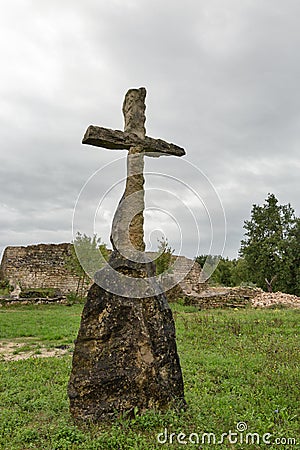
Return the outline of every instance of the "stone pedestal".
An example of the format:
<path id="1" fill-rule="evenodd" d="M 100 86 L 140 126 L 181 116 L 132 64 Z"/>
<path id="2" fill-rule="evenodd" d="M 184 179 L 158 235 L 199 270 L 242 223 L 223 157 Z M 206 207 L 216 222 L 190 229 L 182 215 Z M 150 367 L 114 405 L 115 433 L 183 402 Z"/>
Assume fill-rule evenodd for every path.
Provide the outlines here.
<path id="1" fill-rule="evenodd" d="M 174 320 L 164 294 L 143 298 L 129 298 L 113 294 L 94 284 L 90 289 L 83 312 L 73 358 L 73 366 L 68 388 L 71 412 L 75 420 L 89 420 L 96 421 L 110 418 L 121 413 L 137 411 L 141 413 L 147 409 L 156 409 L 163 410 L 170 406 L 185 407 L 182 375 L 176 347 Z"/>

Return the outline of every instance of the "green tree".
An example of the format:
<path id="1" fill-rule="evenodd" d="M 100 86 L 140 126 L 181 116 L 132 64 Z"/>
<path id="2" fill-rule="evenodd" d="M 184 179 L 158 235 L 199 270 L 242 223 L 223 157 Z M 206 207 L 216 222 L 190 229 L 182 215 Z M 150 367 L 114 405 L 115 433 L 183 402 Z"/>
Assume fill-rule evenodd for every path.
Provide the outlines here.
<path id="1" fill-rule="evenodd" d="M 221 257 L 217 266 L 216 269 L 212 275 L 212 278 L 216 284 L 224 286 L 233 286 L 232 275 L 233 269 L 235 264 L 235 260 L 230 260 L 227 256 L 226 258 L 222 257 Z"/>
<path id="2" fill-rule="evenodd" d="M 172 260 L 172 256 L 174 252 L 174 251 L 169 244 L 167 239 L 163 238 L 160 240 L 158 240 L 158 249 L 157 251 L 159 255 L 157 259 L 155 260 L 156 270 L 156 275 L 160 275 L 168 271 L 169 273 Z"/>
<path id="3" fill-rule="evenodd" d="M 204 278 L 208 278 L 210 283 L 214 285 L 229 286 L 234 286 L 235 284 L 233 279 L 233 275 L 236 264 L 236 260 L 231 260 L 227 257 L 224 258 L 220 255 L 201 255 L 195 258 L 195 259 L 207 274 Z"/>
<path id="4" fill-rule="evenodd" d="M 290 242 L 288 250 L 288 256 L 290 263 L 289 293 L 290 292 L 294 294 L 300 296 L 300 218 L 296 218 L 295 226 L 292 230 L 290 234 Z"/>
<path id="5" fill-rule="evenodd" d="M 92 237 L 77 232 L 76 236 L 71 246 L 69 255 L 66 257 L 65 262 L 66 266 L 72 274 L 78 277 L 78 282 L 76 292 L 76 294 L 82 297 L 85 287 L 89 284 L 90 280 L 89 274 L 93 274 L 103 266 L 103 259 L 107 260 L 109 256 L 109 253 L 106 246 L 95 233 Z"/>
<path id="6" fill-rule="evenodd" d="M 234 259 L 234 264 L 232 268 L 231 279 L 232 286 L 238 286 L 244 283 L 251 283 L 251 277 L 249 273 L 249 269 L 246 260 L 243 258 L 239 258 L 235 260 Z"/>
<path id="7" fill-rule="evenodd" d="M 202 277 L 203 281 L 207 281 L 208 279 L 211 284 L 216 284 L 217 282 L 214 276 L 215 271 L 222 256 L 218 255 L 211 255 L 203 254 L 205 255 L 200 255 L 195 258 L 196 262 L 201 266 L 202 272 Z"/>
<path id="8" fill-rule="evenodd" d="M 245 234 L 245 239 L 241 241 L 240 255 L 245 261 L 251 280 L 260 287 L 272 291 L 273 289 L 291 293 L 295 293 L 295 282 L 292 272 L 296 270 L 295 263 L 294 247 L 297 247 L 299 239 L 296 235 L 297 225 L 297 220 L 293 209 L 290 204 L 284 205 L 280 205 L 274 194 L 269 194 L 263 206 L 253 204 L 250 220 L 244 222 Z"/>

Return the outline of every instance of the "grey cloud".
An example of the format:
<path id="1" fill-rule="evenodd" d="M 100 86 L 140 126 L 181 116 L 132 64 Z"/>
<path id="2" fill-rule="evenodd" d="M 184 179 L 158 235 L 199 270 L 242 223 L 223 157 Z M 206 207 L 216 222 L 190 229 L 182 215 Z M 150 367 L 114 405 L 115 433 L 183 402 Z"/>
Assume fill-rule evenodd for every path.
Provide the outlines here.
<path id="1" fill-rule="evenodd" d="M 242 223 L 249 216 L 252 203 L 262 203 L 268 192 L 274 192 L 282 203 L 290 202 L 300 216 L 299 189 L 299 127 L 300 96 L 298 86 L 300 63 L 298 56 L 300 37 L 298 22 L 300 5 L 298 1 L 260 0 L 243 1 L 230 0 L 225 3 L 221 0 L 187 1 L 112 0 L 60 1 L 43 2 L 33 0 L 24 2 L 17 8 L 9 3 L 0 20 L 2 71 L 0 126 L 2 135 L 0 154 L 0 181 L 1 203 L 8 206 L 1 212 L 0 235 L 2 245 L 47 241 L 59 242 L 70 237 L 73 206 L 82 187 L 94 171 L 124 154 L 80 145 L 82 136 L 89 123 L 118 129 L 123 127 L 121 107 L 124 94 L 129 87 L 146 86 L 148 90 L 147 103 L 147 134 L 173 142 L 186 148 L 186 159 L 202 170 L 217 190 L 225 210 L 228 228 L 226 253 L 235 256 L 243 233 Z M 147 159 L 146 170 L 172 174 L 192 185 L 197 185 L 202 196 L 207 196 L 206 187 L 196 182 L 199 175 L 177 158 Z M 93 209 L 103 191 L 123 177 L 124 166 L 103 172 L 85 200 L 87 211 Z M 118 201 L 119 190 L 111 198 L 111 206 L 107 208 L 103 228 L 107 234 L 107 218 L 111 217 Z M 185 252 L 193 256 L 194 236 L 186 236 Z M 179 186 L 173 186 L 174 193 L 180 194 Z"/>

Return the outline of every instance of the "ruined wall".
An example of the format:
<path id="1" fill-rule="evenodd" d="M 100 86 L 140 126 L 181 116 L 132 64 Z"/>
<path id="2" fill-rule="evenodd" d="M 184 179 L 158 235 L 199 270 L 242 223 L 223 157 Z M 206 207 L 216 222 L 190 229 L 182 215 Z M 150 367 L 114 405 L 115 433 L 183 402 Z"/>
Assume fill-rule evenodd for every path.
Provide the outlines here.
<path id="1" fill-rule="evenodd" d="M 12 285 L 18 284 L 23 288 L 54 288 L 59 290 L 63 293 L 67 293 L 71 291 L 76 291 L 78 282 L 78 278 L 71 274 L 65 266 L 65 256 L 70 254 L 70 248 L 71 244 L 67 243 L 61 244 L 43 244 L 18 247 L 9 246 L 5 249 L 1 264 L 0 273 L 2 279 L 8 279 Z"/>
<path id="2" fill-rule="evenodd" d="M 5 249 L 0 268 L 0 275 L 1 279 L 8 279 L 13 286 L 20 285 L 21 289 L 32 288 L 54 288 L 65 294 L 72 291 L 76 291 L 78 283 L 78 278 L 69 272 L 65 264 L 66 255 L 70 255 L 71 243 L 63 243 L 61 244 L 42 244 L 18 247 L 16 246 L 10 246 Z M 172 296 L 176 299 L 176 297 L 193 292 L 197 292 L 203 288 L 199 281 L 201 270 L 200 266 L 195 262 L 191 270 L 191 260 L 183 256 L 175 257 L 180 263 L 173 274 L 175 278 L 181 280 L 177 289 L 173 290 Z M 183 277 L 189 271 L 188 275 Z"/>
<path id="3" fill-rule="evenodd" d="M 166 292 L 166 295 L 169 302 L 175 302 L 179 298 L 185 298 L 190 295 L 197 294 L 201 292 L 207 287 L 206 283 L 202 282 L 201 277 L 201 267 L 197 262 L 187 258 L 183 256 L 179 256 L 173 255 L 173 264 L 176 260 L 176 265 L 170 274 L 177 283 L 173 288 Z"/>
<path id="4" fill-rule="evenodd" d="M 200 292 L 206 287 L 205 283 L 201 282 L 201 267 L 196 261 L 192 262 L 192 260 L 183 256 L 173 256 L 177 261 L 178 267 L 174 274 L 177 277 L 182 280 L 179 283 L 179 284 L 184 293 Z"/>

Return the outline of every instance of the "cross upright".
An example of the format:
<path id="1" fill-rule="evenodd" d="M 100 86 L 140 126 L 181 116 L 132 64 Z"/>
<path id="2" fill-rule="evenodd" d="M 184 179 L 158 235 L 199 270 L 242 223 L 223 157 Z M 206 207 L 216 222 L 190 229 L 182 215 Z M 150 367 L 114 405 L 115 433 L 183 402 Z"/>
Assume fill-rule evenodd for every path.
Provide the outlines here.
<path id="1" fill-rule="evenodd" d="M 123 105 L 124 125 L 124 132 L 96 126 L 89 126 L 84 136 L 82 143 L 109 149 L 124 149 L 128 150 L 127 161 L 127 179 L 124 193 L 121 199 L 113 220 L 111 236 L 111 241 L 114 249 L 124 254 L 130 248 L 135 251 L 142 252 L 145 250 L 143 225 L 144 223 L 144 155 L 149 156 L 156 157 L 164 155 L 183 156 L 185 153 L 184 149 L 174 144 L 168 143 L 160 139 L 156 139 L 146 136 L 145 123 L 145 105 L 146 89 L 142 87 L 138 89 L 131 89 L 126 93 Z"/>

